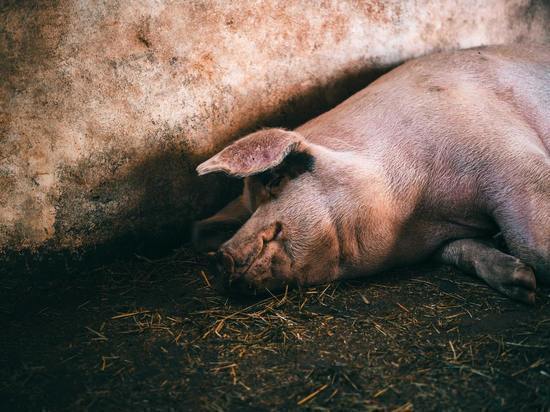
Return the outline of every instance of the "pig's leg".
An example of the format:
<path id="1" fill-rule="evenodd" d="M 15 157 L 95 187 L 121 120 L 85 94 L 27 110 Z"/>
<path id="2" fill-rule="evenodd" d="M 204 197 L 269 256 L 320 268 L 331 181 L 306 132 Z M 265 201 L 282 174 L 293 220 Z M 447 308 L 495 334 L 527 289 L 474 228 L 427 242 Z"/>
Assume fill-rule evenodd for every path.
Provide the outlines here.
<path id="1" fill-rule="evenodd" d="M 550 284 L 550 170 L 546 173 L 532 173 L 528 175 L 538 177 L 534 183 L 525 182 L 523 189 L 516 192 L 510 193 L 508 197 L 495 212 L 495 219 L 500 228 L 509 251 L 533 268 L 538 282 L 544 284 Z"/>
<path id="2" fill-rule="evenodd" d="M 536 281 L 532 269 L 517 258 L 499 251 L 488 241 L 469 239 L 463 239 L 450 242 L 444 246 L 437 252 L 436 257 L 440 262 L 453 265 L 468 273 L 475 274 L 495 289 L 512 298 L 527 303 L 533 303 L 535 298 Z"/>
<path id="3" fill-rule="evenodd" d="M 232 237 L 235 233 L 246 221 L 251 215 L 250 211 L 244 204 L 241 196 L 231 202 L 216 214 L 206 219 L 196 222 L 193 227 L 192 240 L 194 248 L 199 251 L 213 251 L 217 249 L 227 240 Z"/>

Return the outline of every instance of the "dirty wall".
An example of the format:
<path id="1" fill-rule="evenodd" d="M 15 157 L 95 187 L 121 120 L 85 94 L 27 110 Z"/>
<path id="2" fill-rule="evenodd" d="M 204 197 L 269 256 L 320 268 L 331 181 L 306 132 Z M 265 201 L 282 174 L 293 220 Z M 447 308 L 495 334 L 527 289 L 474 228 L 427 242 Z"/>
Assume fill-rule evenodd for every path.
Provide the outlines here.
<path id="1" fill-rule="evenodd" d="M 5 257 L 20 253 L 92 250 L 101 245 L 114 245 L 117 240 L 130 248 L 141 239 L 183 239 L 189 222 L 214 210 L 235 191 L 236 185 L 218 177 L 196 178 L 193 167 L 236 137 L 255 128 L 272 125 L 292 127 L 334 105 L 367 84 L 374 76 L 406 59 L 438 50 L 511 42 L 550 42 L 550 7 L 548 2 L 517 0 L 455 1 L 223 1 L 63 1 L 3 1 L 0 8 L 0 255 Z"/>

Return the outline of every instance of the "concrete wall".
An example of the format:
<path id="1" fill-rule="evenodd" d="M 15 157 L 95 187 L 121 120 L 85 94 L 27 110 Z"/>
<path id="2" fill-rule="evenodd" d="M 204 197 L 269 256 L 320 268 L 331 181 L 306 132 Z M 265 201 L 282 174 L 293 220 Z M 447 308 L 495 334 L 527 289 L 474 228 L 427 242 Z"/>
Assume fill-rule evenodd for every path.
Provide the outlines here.
<path id="1" fill-rule="evenodd" d="M 233 188 L 217 178 L 196 179 L 193 166 L 241 134 L 263 125 L 293 126 L 326 109 L 365 85 L 380 69 L 435 50 L 520 41 L 550 41 L 550 13 L 548 2 L 523 0 L 393 1 L 313 1 L 291 0 L 271 1 L 193 0 L 91 1 L 62 0 L 58 1 L 3 1 L 0 10 L 0 252 L 76 250 L 102 244 L 121 237 L 176 233 L 198 215 L 212 211 Z"/>

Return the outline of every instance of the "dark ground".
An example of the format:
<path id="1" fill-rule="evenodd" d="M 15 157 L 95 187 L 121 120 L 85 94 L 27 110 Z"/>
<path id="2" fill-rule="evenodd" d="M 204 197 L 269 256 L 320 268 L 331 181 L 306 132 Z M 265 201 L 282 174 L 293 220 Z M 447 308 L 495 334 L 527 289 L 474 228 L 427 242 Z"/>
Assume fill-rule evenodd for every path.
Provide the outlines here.
<path id="1" fill-rule="evenodd" d="M 122 261 L 85 273 L 38 279 L 15 274 L 3 278 L 0 287 L 0 407 L 1 411 L 24 410 L 250 410 L 414 410 L 550 410 L 550 289 L 539 290 L 536 307 L 529 307 L 500 296 L 478 280 L 446 268 L 426 267 L 393 273 L 367 280 L 330 284 L 259 300 L 240 301 L 223 297 L 208 287 L 208 274 L 204 259 L 181 249 L 172 256 L 154 261 L 144 258 Z"/>

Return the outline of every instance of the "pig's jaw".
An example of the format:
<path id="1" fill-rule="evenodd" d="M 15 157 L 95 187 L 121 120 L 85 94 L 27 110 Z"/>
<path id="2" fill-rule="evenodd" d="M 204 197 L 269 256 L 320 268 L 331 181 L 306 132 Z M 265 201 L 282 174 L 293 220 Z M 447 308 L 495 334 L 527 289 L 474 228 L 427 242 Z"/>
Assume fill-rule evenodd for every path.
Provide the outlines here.
<path id="1" fill-rule="evenodd" d="M 257 241 L 238 242 L 238 239 L 228 241 L 220 250 L 221 267 L 219 271 L 225 283 L 223 288 L 227 291 L 246 295 L 264 293 L 268 290 L 273 293 L 283 290 L 287 286 L 301 285 L 306 286 L 323 283 L 337 279 L 340 275 L 339 260 L 339 247 L 337 239 L 335 225 L 331 222 L 325 222 L 326 227 L 320 232 L 324 234 L 315 238 L 307 247 L 301 242 L 292 242 L 292 232 L 289 238 L 285 237 L 284 230 L 280 236 L 275 236 L 267 241 Z M 246 254 L 241 253 L 246 249 Z"/>
<path id="2" fill-rule="evenodd" d="M 338 277 L 354 277 L 368 275 L 379 271 L 384 268 L 390 258 L 403 223 L 406 219 L 408 211 L 404 210 L 394 196 L 385 180 L 383 168 L 376 164 L 357 157 L 339 154 L 339 163 L 334 162 L 332 168 L 328 168 L 323 173 L 327 176 L 324 180 L 325 186 L 330 188 L 326 197 L 331 213 L 331 218 L 334 223 L 337 240 L 339 258 Z M 355 170 L 354 174 L 348 171 Z"/>

